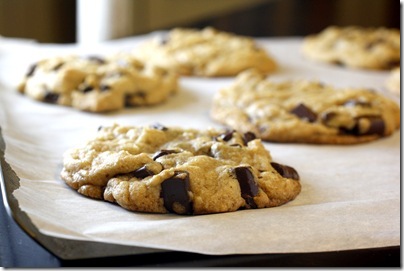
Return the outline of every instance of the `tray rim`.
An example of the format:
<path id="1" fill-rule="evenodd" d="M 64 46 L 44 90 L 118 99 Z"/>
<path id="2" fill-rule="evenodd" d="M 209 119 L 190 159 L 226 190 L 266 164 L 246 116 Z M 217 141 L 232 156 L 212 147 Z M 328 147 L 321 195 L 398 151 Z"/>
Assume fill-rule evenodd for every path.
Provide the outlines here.
<path id="1" fill-rule="evenodd" d="M 168 250 L 124 245 L 93 241 L 76 240 L 50 236 L 42 233 L 34 224 L 26 212 L 20 209 L 17 199 L 14 197 L 13 192 L 20 187 L 19 178 L 10 165 L 5 161 L 5 152 L 6 146 L 2 132 L 2 128 L 0 125 L 0 184 L 4 207 L 8 215 L 16 222 L 19 227 L 41 246 L 58 258 L 65 260 L 73 260 L 93 258 L 130 255 L 139 254 L 168 252 Z"/>

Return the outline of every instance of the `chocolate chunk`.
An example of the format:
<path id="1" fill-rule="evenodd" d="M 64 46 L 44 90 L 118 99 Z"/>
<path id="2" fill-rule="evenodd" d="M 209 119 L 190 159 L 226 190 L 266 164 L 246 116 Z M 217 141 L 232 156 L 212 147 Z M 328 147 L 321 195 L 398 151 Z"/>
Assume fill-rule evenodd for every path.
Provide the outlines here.
<path id="1" fill-rule="evenodd" d="M 401 61 L 400 63 L 400 59 L 396 60 L 391 60 L 386 63 L 386 69 L 394 69 L 392 68 L 400 67 Z"/>
<path id="2" fill-rule="evenodd" d="M 86 93 L 92 91 L 94 88 L 91 86 L 90 86 L 86 85 L 88 86 L 83 86 L 79 87 L 79 90 L 84 93 Z"/>
<path id="3" fill-rule="evenodd" d="M 107 85 L 101 84 L 103 85 L 100 85 L 99 89 L 100 87 L 100 91 L 107 91 L 111 89 L 112 88 L 108 85 Z"/>
<path id="4" fill-rule="evenodd" d="M 152 158 L 154 160 L 158 159 L 158 158 L 163 156 L 166 155 L 175 153 L 179 153 L 175 150 L 168 150 L 164 149 L 162 150 L 161 150 L 155 153 Z"/>
<path id="5" fill-rule="evenodd" d="M 300 179 L 297 171 L 293 168 L 289 166 L 288 166 L 273 162 L 271 162 L 272 167 L 283 177 L 286 178 L 295 179 L 293 180 L 298 180 Z"/>
<path id="6" fill-rule="evenodd" d="M 153 176 L 155 174 L 147 168 L 145 164 L 144 166 L 143 166 L 132 173 L 134 177 L 141 179 L 142 179 L 149 176 Z"/>
<path id="7" fill-rule="evenodd" d="M 313 122 L 317 120 L 317 114 L 314 112 L 309 108 L 302 103 L 301 103 L 298 105 L 293 109 L 289 112 L 291 113 L 302 119 L 304 119 L 310 122 Z"/>
<path id="8" fill-rule="evenodd" d="M 258 186 L 254 178 L 254 176 L 248 167 L 246 167 L 240 166 L 242 167 L 237 167 L 234 169 L 236 177 L 239 183 L 241 191 L 241 195 L 244 200 L 246 201 L 247 207 L 248 208 L 257 208 L 257 206 L 254 201 L 253 197 L 257 195 L 259 191 Z"/>
<path id="9" fill-rule="evenodd" d="M 47 92 L 44 97 L 43 100 L 43 101 L 47 103 L 51 103 L 53 104 L 57 103 L 57 102 L 59 98 L 59 94 L 50 92 Z"/>
<path id="10" fill-rule="evenodd" d="M 185 171 L 176 171 L 174 175 L 170 178 L 165 180 L 161 183 L 161 196 L 164 202 L 164 207 L 170 212 L 181 214 L 188 214 L 188 215 L 193 213 L 193 208 L 191 200 L 189 193 L 190 192 L 190 188 L 189 173 Z"/>
<path id="11" fill-rule="evenodd" d="M 249 144 L 247 143 L 257 138 L 255 134 L 252 132 L 246 132 L 245 134 L 244 132 L 243 140 L 245 145 Z"/>
<path id="12" fill-rule="evenodd" d="M 30 77 L 33 76 L 34 73 L 37 67 L 37 64 L 34 64 L 30 66 L 27 73 L 26 72 L 26 77 Z"/>
<path id="13" fill-rule="evenodd" d="M 152 128 L 163 131 L 167 131 L 168 129 L 168 128 L 158 123 L 154 123 L 156 124 L 151 125 L 151 129 Z"/>
<path id="14" fill-rule="evenodd" d="M 323 124 L 328 125 L 329 122 L 338 116 L 338 114 L 334 112 L 327 112 L 321 115 L 321 120 Z"/>
<path id="15" fill-rule="evenodd" d="M 125 99 L 125 105 L 127 106 L 131 106 L 132 104 L 132 99 L 134 98 L 138 98 L 145 99 L 146 97 L 146 93 L 142 91 L 137 91 L 137 92 L 130 94 L 126 94 Z"/>
<path id="16" fill-rule="evenodd" d="M 346 133 L 357 135 L 369 135 L 376 134 L 382 136 L 384 135 L 385 127 L 385 123 L 383 119 L 381 117 L 377 116 L 371 116 L 367 117 L 361 117 L 356 119 L 356 123 L 354 127 L 350 130 L 345 130 Z"/>
<path id="17" fill-rule="evenodd" d="M 53 68 L 52 70 L 55 71 L 59 70 L 59 69 L 66 63 L 62 62 L 58 64 L 54 67 Z"/>
<path id="18" fill-rule="evenodd" d="M 235 131 L 236 130 L 230 130 L 232 131 L 227 131 L 224 133 L 219 135 L 219 137 L 218 135 L 216 139 L 222 139 L 222 140 L 227 142 L 228 141 L 232 139 L 233 135 L 233 134 Z"/>
<path id="19" fill-rule="evenodd" d="M 377 134 L 383 137 L 385 129 L 385 124 L 384 120 L 380 117 L 372 117 L 374 118 L 369 118 L 370 122 L 370 126 L 367 132 L 367 134 Z"/>
<path id="20" fill-rule="evenodd" d="M 95 62 L 99 64 L 105 64 L 106 62 L 103 58 L 96 56 L 90 56 L 89 55 L 88 60 Z"/>

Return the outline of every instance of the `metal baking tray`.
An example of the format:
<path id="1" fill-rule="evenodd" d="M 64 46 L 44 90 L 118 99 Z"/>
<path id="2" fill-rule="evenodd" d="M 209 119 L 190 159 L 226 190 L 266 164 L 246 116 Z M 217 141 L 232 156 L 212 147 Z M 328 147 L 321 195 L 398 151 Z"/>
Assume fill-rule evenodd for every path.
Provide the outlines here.
<path id="1" fill-rule="evenodd" d="M 0 181 L 3 201 L 5 208 L 8 213 L 27 234 L 43 247 L 56 256 L 65 260 L 73 260 L 91 258 L 95 258 L 128 255 L 162 252 L 167 252 L 166 250 L 162 250 L 149 248 L 130 246 L 99 242 L 75 240 L 54 237 L 43 234 L 39 230 L 33 223 L 27 214 L 20 209 L 17 199 L 13 196 L 13 192 L 20 187 L 20 180 L 9 164 L 5 160 L 5 153 L 6 145 L 0 128 Z"/>

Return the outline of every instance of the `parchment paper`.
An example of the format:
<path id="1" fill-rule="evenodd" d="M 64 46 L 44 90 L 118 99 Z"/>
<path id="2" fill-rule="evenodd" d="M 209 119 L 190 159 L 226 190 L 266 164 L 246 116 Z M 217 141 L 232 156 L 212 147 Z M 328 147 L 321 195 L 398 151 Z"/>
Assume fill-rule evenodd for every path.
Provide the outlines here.
<path id="1" fill-rule="evenodd" d="M 131 49 L 149 35 L 107 42 L 91 49 L 72 45 L 35 44 L 31 42 L 11 41 L 0 44 L 0 124 L 6 144 L 5 158 L 21 179 L 20 188 L 14 192 L 20 206 L 43 234 L 71 239 L 99 241 L 144 247 L 213 254 L 317 252 L 380 247 L 400 245 L 400 133 L 396 132 L 390 137 L 366 144 L 343 146 L 264 143 L 275 161 L 293 166 L 300 174 L 302 186 L 301 194 L 293 201 L 280 207 L 200 216 L 181 216 L 173 214 L 144 214 L 127 211 L 113 204 L 86 198 L 69 188 L 59 178 L 63 151 L 81 144 L 95 134 L 99 126 L 115 123 L 133 125 L 148 125 L 158 122 L 167 126 L 173 125 L 194 128 L 221 127 L 209 118 L 210 101 L 215 91 L 233 82 L 233 78 L 181 78 L 181 92 L 164 104 L 146 108 L 140 107 L 107 114 L 98 114 L 81 112 L 71 108 L 36 102 L 15 92 L 15 87 L 30 63 L 46 56 L 69 53 L 88 54 L 101 54 Z M 303 59 L 300 53 L 301 38 L 269 38 L 257 40 L 277 59 L 281 69 L 270 77 L 275 80 L 294 79 L 315 79 L 340 87 L 351 86 L 370 87 L 396 99 L 385 90 L 384 83 L 388 76 L 387 72 L 354 70 L 309 62 Z"/>

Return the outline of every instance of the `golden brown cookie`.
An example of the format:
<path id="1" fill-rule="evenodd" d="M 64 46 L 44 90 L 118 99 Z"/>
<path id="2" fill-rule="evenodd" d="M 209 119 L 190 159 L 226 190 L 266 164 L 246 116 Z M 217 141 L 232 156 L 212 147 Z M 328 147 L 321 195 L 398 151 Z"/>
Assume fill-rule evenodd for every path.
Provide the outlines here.
<path id="1" fill-rule="evenodd" d="M 318 82 L 301 80 L 277 82 L 269 80 L 254 71 L 246 71 L 238 76 L 232 85 L 217 92 L 214 97 L 210 116 L 215 120 L 242 132 L 251 131 L 264 140 L 279 142 L 294 142 L 324 144 L 352 144 L 370 141 L 390 135 L 400 126 L 400 110 L 397 104 L 374 91 L 367 89 L 338 89 Z"/>
<path id="2" fill-rule="evenodd" d="M 42 60 L 31 66 L 19 87 L 19 91 L 29 97 L 44 102 L 73 107 L 83 111 L 100 112 L 118 110 L 128 106 L 138 106 L 158 104 L 164 101 L 178 89 L 178 75 L 156 66 L 145 64 L 127 55 L 121 55 L 107 58 L 93 57 L 67 56 L 55 57 Z"/>
<path id="3" fill-rule="evenodd" d="M 336 64 L 354 68 L 371 69 L 390 69 L 400 65 L 400 32 L 398 29 L 378 28 L 370 28 L 354 26 L 344 27 L 330 26 L 318 34 L 307 36 L 304 40 L 302 50 L 303 54 L 308 58 L 316 61 Z"/>
<path id="4" fill-rule="evenodd" d="M 147 61 L 174 71 L 182 75 L 189 75 L 213 77 L 224 76 L 232 76 L 236 75 L 240 72 L 249 68 L 255 68 L 263 73 L 271 73 L 277 68 L 277 64 L 273 58 L 251 38 L 232 34 L 208 27 L 201 30 L 182 28 L 176 28 L 170 31 L 166 36 L 154 39 L 144 43 L 134 50 L 133 55 L 142 61 Z"/>
<path id="5" fill-rule="evenodd" d="M 269 153 L 258 139 L 251 133 L 242 134 L 235 131 L 215 130 L 211 129 L 205 130 L 186 129 L 156 125 L 148 127 L 139 127 L 121 126 L 116 124 L 110 127 L 102 127 L 94 139 L 82 146 L 68 150 L 64 156 L 64 167 L 61 173 L 62 179 L 71 187 L 86 196 L 116 203 L 128 210 L 153 213 L 202 214 L 228 212 L 244 209 L 274 207 L 284 204 L 293 199 L 300 193 L 301 187 L 297 171 L 291 167 L 273 162 Z"/>

